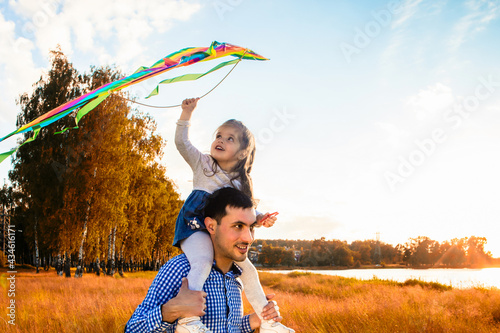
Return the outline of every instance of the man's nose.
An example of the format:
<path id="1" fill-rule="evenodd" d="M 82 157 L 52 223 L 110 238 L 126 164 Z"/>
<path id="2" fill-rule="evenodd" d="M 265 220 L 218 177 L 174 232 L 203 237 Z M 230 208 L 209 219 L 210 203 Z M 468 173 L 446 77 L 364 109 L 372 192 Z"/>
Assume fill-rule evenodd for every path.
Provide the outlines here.
<path id="1" fill-rule="evenodd" d="M 254 239 L 253 232 L 250 228 L 246 228 L 243 232 L 242 237 L 241 236 L 242 241 L 249 243 L 249 244 L 253 242 Z"/>

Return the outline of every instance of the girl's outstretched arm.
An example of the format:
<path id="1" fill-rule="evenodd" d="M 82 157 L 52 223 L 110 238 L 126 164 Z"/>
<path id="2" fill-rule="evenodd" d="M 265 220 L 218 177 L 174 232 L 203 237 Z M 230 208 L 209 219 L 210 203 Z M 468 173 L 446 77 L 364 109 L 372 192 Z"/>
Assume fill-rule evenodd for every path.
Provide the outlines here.
<path id="1" fill-rule="evenodd" d="M 190 98 L 184 100 L 181 105 L 182 109 L 182 114 L 181 112 L 180 120 L 185 120 L 189 121 L 191 118 L 192 113 L 196 107 L 198 102 L 199 98 Z"/>

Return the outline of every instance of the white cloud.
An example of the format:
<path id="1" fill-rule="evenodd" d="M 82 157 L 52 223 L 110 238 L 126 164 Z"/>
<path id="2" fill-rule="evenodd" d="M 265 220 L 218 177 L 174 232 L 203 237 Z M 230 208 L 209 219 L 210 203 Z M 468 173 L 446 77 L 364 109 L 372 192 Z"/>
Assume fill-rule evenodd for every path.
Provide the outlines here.
<path id="1" fill-rule="evenodd" d="M 438 116 L 441 116 L 443 111 L 451 107 L 455 100 L 455 98 L 450 87 L 438 82 L 431 86 L 429 86 L 425 89 L 420 91 L 415 95 L 407 98 L 407 104 L 415 114 L 417 120 L 424 121 L 434 119 Z"/>
<path id="2" fill-rule="evenodd" d="M 15 117 L 17 113 L 14 111 L 15 107 L 15 100 L 21 92 L 28 90 L 39 75 L 39 70 L 35 68 L 31 52 L 34 46 L 32 42 L 24 38 L 15 36 L 15 23 L 11 21 L 7 21 L 0 12 L 0 31 L 3 31 L 0 35 L 0 74 L 3 79 L 0 82 L 1 97 L 0 100 L 0 107 L 2 111 L 0 114 L 0 121 L 10 123 L 15 123 Z"/>
<path id="3" fill-rule="evenodd" d="M 46 55 L 50 49 L 54 49 L 59 43 L 65 53 L 70 55 L 74 52 L 95 57 L 100 60 L 105 59 L 112 59 L 119 65 L 127 64 L 140 54 L 146 51 L 146 39 L 157 33 L 161 33 L 171 28 L 176 21 L 186 21 L 201 8 L 200 4 L 183 1 L 174 1 L 156 0 L 144 2 L 140 2 L 132 0 L 111 0 L 107 1 L 95 0 L 82 1 L 50 0 L 41 1 L 37 0 L 13 0 L 8 3 L 22 20 L 21 36 L 33 41 L 42 55 Z"/>
<path id="4" fill-rule="evenodd" d="M 392 27 L 393 29 L 398 27 L 402 25 L 413 17 L 414 17 L 418 10 L 418 8 L 419 4 L 424 0 L 406 0 L 401 6 L 400 13 L 401 13 L 398 18 L 398 19 L 393 22 Z"/>
<path id="5" fill-rule="evenodd" d="M 394 149 L 397 149 L 401 147 L 403 137 L 405 140 L 411 135 L 408 131 L 392 123 L 382 122 L 378 122 L 374 125 L 379 128 L 385 133 L 385 137 L 382 141 Z"/>
<path id="6" fill-rule="evenodd" d="M 16 14 L 22 17 L 28 18 L 32 18 L 42 11 L 47 10 L 52 10 L 52 5 L 55 5 L 61 1 L 50 0 L 52 1 L 43 0 L 45 1 L 35 0 L 10 0 L 9 3 L 10 8 L 14 10 Z"/>
<path id="7" fill-rule="evenodd" d="M 446 1 L 441 1 L 425 2 L 422 0 L 405 0 L 395 13 L 391 27 L 392 33 L 385 49 L 382 53 L 382 62 L 393 67 L 393 59 L 399 52 L 413 50 L 407 54 L 412 58 L 405 58 L 405 62 L 413 58 L 415 63 L 422 62 L 427 49 L 427 41 L 420 36 L 418 39 L 415 38 L 414 27 L 417 26 L 421 29 L 421 21 L 429 17 L 439 15 L 442 11 L 446 4 Z M 409 35 L 408 31 L 412 32 Z"/>
<path id="8" fill-rule="evenodd" d="M 466 2 L 466 6 L 468 10 L 468 14 L 461 18 L 454 28 L 454 34 L 449 40 L 448 44 L 452 51 L 456 50 L 476 33 L 484 30 L 489 23 L 497 18 L 500 12 L 500 4 L 496 1 L 474 0 Z"/>

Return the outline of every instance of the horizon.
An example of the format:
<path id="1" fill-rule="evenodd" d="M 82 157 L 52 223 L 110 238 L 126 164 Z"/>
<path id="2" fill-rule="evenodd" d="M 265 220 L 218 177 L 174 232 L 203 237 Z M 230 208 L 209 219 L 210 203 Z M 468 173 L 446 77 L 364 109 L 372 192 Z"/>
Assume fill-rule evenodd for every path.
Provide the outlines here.
<path id="1" fill-rule="evenodd" d="M 113 1 L 77 3 L 64 0 L 24 1 L 0 1 L 0 43 L 0 133 L 2 137 L 14 130 L 19 109 L 15 102 L 20 94 L 32 91 L 32 85 L 47 71 L 49 50 L 59 46 L 79 72 L 88 71 L 91 66 L 114 66 L 128 75 L 142 65 L 148 66 L 168 54 L 189 46 L 205 47 L 215 40 L 249 48 L 271 60 L 263 62 L 243 61 L 214 92 L 200 101 L 192 119 L 191 142 L 202 151 L 208 153 L 214 130 L 227 119 L 235 118 L 243 121 L 255 135 L 258 145 L 252 174 L 256 198 L 260 199 L 259 211 L 280 212 L 275 227 L 256 232 L 259 239 L 299 238 L 318 239 L 322 237 L 348 241 L 375 239 L 378 232 L 383 243 L 404 244 L 408 239 L 424 235 L 438 242 L 472 236 L 488 238 L 485 250 L 500 258 L 500 205 L 500 157 L 497 153 L 500 145 L 500 66 L 498 62 L 499 46 L 494 43 L 500 30 L 500 1 L 471 0 L 456 2 L 422 0 L 338 2 L 260 1 L 150 1 L 144 4 Z M 192 190 L 192 172 L 171 143 L 180 109 L 163 111 L 137 106 L 139 110 L 150 114 L 158 124 L 158 132 L 167 142 L 162 164 L 184 200 Z M 184 98 L 199 96 L 210 90 L 229 70 L 223 69 L 194 82 L 178 83 L 161 87 L 159 95 L 145 100 L 157 80 L 126 89 L 140 102 L 153 105 L 179 104 Z M 215 66 L 215 61 L 162 75 L 158 80 L 186 73 L 198 73 Z M 0 142 L 0 153 L 13 149 L 19 136 Z M 0 164 L 0 174 L 6 180 L 11 158 Z"/>

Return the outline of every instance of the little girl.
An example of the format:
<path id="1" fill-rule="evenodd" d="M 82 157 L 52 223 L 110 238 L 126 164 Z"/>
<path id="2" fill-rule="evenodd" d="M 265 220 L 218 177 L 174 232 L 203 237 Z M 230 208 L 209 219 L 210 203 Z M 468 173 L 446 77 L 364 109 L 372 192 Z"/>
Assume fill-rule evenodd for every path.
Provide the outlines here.
<path id="1" fill-rule="evenodd" d="M 233 187 L 240 190 L 252 198 L 252 181 L 250 175 L 255 153 L 255 142 L 252 133 L 239 121 L 233 119 L 225 122 L 217 130 L 215 139 L 211 145 L 210 154 L 203 154 L 191 144 L 188 138 L 188 130 L 192 113 L 198 103 L 198 98 L 183 100 L 182 105 L 182 113 L 177 125 L 175 137 L 175 144 L 180 153 L 193 170 L 193 190 L 186 200 L 180 212 L 176 222 L 174 245 L 180 247 L 185 254 L 190 264 L 191 269 L 187 277 L 190 290 L 201 291 L 206 280 L 210 273 L 214 258 L 213 253 L 213 246 L 209 234 L 203 231 L 205 229 L 203 211 L 204 205 L 209 195 L 218 189 L 225 187 Z M 263 320 L 261 313 L 268 302 L 260 283 L 257 271 L 248 258 L 243 262 L 237 262 L 242 270 L 241 279 L 245 288 L 245 293 L 251 305 L 261 320 L 260 332 L 294 333 L 294 331 L 273 320 L 267 321 Z M 182 332 L 205 332 L 209 331 L 197 317 L 179 319 L 177 331 Z M 258 224 L 268 227 L 272 226 L 276 220 L 274 216 L 258 214 L 257 219 Z"/>

